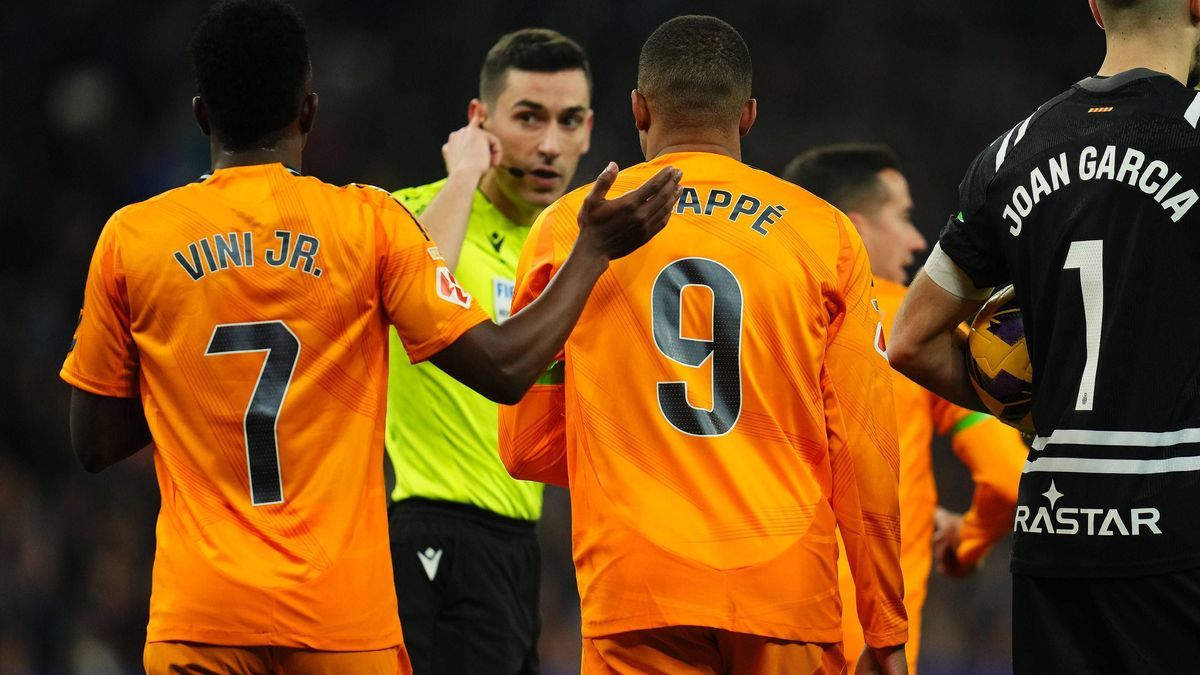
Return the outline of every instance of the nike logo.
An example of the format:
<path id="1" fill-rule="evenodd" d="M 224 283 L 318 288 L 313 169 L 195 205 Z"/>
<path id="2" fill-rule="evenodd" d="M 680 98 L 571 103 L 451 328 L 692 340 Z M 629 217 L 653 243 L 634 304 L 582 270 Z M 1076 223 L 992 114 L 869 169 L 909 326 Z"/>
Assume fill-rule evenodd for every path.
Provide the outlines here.
<path id="1" fill-rule="evenodd" d="M 499 253 L 502 245 L 505 239 L 505 236 L 497 232 L 493 232 L 489 237 L 490 242 L 496 253 Z"/>
<path id="2" fill-rule="evenodd" d="M 430 581 L 434 581 L 443 552 L 441 549 L 436 550 L 429 547 L 422 551 L 418 551 L 418 557 Z"/>

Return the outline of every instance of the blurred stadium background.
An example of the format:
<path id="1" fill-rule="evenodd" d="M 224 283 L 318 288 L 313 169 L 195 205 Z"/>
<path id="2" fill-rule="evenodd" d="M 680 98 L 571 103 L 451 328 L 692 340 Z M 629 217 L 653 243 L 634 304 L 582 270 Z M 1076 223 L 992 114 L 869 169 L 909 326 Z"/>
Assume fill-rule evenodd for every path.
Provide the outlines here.
<path id="1" fill-rule="evenodd" d="M 916 203 L 916 223 L 931 242 L 955 205 L 956 185 L 973 154 L 1045 100 L 1095 70 L 1103 53 L 1103 40 L 1082 0 L 823 2 L 751 0 L 707 5 L 657 0 L 586 3 L 488 2 L 362 2 L 299 0 L 310 34 L 321 113 L 302 168 L 331 183 L 368 182 L 391 189 L 427 182 L 443 175 L 439 149 L 448 132 L 463 124 L 483 55 L 500 34 L 524 26 L 550 26 L 575 38 L 589 51 L 595 76 L 596 132 L 574 184 L 586 183 L 610 158 L 625 166 L 641 161 L 628 103 L 641 42 L 661 21 L 681 13 L 713 13 L 741 30 L 753 53 L 760 117 L 743 148 L 746 162 L 776 173 L 796 152 L 815 144 L 853 140 L 883 141 L 901 153 Z M 9 362 L 0 400 L 0 672 L 130 672 L 140 668 L 158 496 L 150 457 L 144 454 L 93 477 L 78 468 L 67 442 L 67 386 L 56 377 L 77 316 L 88 260 L 99 230 L 113 210 L 193 179 L 208 169 L 208 146 L 192 122 L 189 101 L 194 91 L 185 49 L 205 1 L 116 2 L 64 0 L 0 3 L 0 208 L 5 244 L 0 252 L 0 307 L 10 323 L 0 342 Z M 933 576 L 921 657 L 923 673 L 1007 673 L 1010 635 L 1008 549 L 1002 545 L 976 577 L 960 583 Z M 578 609 L 570 557 L 567 495 L 552 491 L 541 530 L 545 555 L 543 661 L 547 675 L 578 672 Z M 961 510 L 969 503 L 970 483 L 946 446 L 934 458 L 946 505 Z"/>

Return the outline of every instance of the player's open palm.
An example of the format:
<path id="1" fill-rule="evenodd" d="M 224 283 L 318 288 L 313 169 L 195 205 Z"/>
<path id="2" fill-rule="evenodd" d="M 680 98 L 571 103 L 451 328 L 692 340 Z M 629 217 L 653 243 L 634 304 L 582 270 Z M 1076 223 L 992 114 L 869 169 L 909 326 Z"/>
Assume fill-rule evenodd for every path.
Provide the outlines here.
<path id="1" fill-rule="evenodd" d="M 618 198 L 605 199 L 618 174 L 618 165 L 610 162 L 598 178 L 579 211 L 578 220 L 580 231 L 577 246 L 584 246 L 589 251 L 610 260 L 618 259 L 632 252 L 647 242 L 665 227 L 679 195 L 682 172 L 674 167 L 665 167 L 639 187 Z"/>

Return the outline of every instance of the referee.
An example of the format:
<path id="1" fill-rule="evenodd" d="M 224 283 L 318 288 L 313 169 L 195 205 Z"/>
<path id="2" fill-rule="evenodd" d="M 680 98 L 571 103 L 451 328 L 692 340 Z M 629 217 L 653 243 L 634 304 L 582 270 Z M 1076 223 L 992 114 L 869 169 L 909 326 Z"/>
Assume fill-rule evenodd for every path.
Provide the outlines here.
<path id="1" fill-rule="evenodd" d="M 542 484 L 511 479 L 498 457 L 498 407 L 429 364 L 411 365 L 394 330 L 391 338 L 386 447 L 397 480 L 390 502 L 391 552 L 404 637 L 416 675 L 477 673 L 500 674 L 538 673 L 540 552 L 534 528 L 542 507 Z M 575 42 L 549 29 L 525 29 L 503 36 L 488 52 L 481 71 L 479 97 L 469 102 L 467 125 L 451 134 L 442 150 L 448 177 L 431 184 L 399 190 L 394 194 L 424 225 L 463 288 L 498 322 L 508 318 L 518 258 L 530 226 L 538 214 L 566 191 L 582 154 L 587 151 L 592 124 L 590 71 L 584 50 Z"/>

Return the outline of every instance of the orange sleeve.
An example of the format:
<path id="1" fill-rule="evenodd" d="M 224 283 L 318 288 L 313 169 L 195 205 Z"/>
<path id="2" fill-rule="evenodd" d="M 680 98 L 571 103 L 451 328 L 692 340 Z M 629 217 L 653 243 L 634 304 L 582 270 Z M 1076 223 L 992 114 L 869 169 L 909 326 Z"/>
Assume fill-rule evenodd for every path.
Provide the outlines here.
<path id="1" fill-rule="evenodd" d="M 131 331 L 131 318 L 120 251 L 116 235 L 119 213 L 113 216 L 102 230 L 89 267 L 80 319 L 60 375 L 68 383 L 80 389 L 103 396 L 130 398 L 138 396 L 139 376 L 139 362 Z"/>
<path id="2" fill-rule="evenodd" d="M 409 211 L 387 194 L 377 197 L 379 205 L 376 234 L 377 265 L 383 308 L 402 341 L 411 362 L 415 364 L 429 358 L 454 342 L 469 329 L 490 319 L 466 290 L 459 285 L 432 242 Z"/>
<path id="3" fill-rule="evenodd" d="M 514 478 L 568 487 L 568 476 L 566 458 L 565 409 L 564 386 L 561 379 L 562 363 L 557 361 L 547 372 L 542 381 L 532 387 L 518 404 L 511 406 L 501 406 L 499 417 L 499 445 L 502 462 Z"/>
<path id="4" fill-rule="evenodd" d="M 499 449 L 502 462 L 514 478 L 536 481 L 566 487 L 568 483 L 566 452 L 564 370 L 561 352 L 556 362 L 550 365 L 546 373 L 516 405 L 499 407 Z M 512 310 L 514 314 L 530 304 L 544 291 L 562 262 L 554 244 L 553 219 L 568 211 L 559 202 L 544 211 L 534 223 L 518 264 Z"/>
<path id="5" fill-rule="evenodd" d="M 993 545 L 1011 531 L 1019 481 L 1029 451 L 1018 431 L 985 414 L 962 409 L 941 399 L 936 399 L 934 407 L 939 433 L 950 434 L 953 451 L 968 468 L 975 484 L 972 504 L 962 520 L 960 540 L 956 553 L 961 562 L 968 564 L 977 563 L 989 552 Z"/>
<path id="6" fill-rule="evenodd" d="M 822 376 L 833 487 L 832 500 L 856 588 L 857 611 L 867 644 L 878 648 L 906 643 L 908 630 L 900 562 L 900 521 L 898 497 L 899 456 L 890 368 L 877 341 L 881 333 L 880 313 L 875 309 L 869 263 L 861 241 L 839 215 L 842 243 L 838 264 L 840 290 L 828 296 L 832 323 Z"/>

